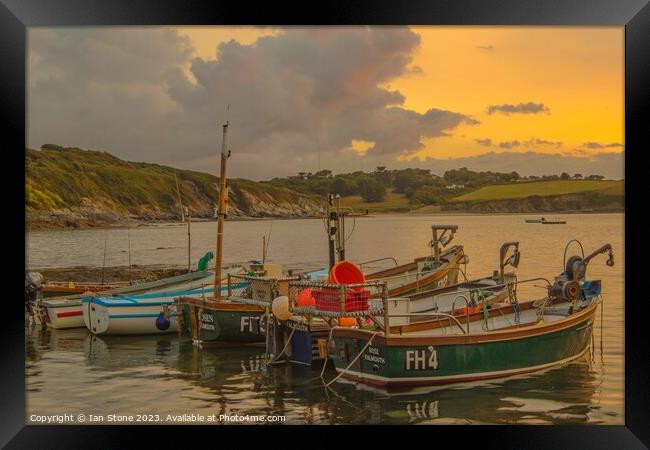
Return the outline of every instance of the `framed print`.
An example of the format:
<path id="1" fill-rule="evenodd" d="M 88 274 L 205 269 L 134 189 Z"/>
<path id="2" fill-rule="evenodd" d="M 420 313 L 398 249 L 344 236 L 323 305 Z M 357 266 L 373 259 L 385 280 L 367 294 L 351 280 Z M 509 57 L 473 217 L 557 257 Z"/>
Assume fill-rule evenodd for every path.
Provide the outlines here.
<path id="1" fill-rule="evenodd" d="M 304 8 L 224 3 L 28 1 L 3 0 L 0 6 L 4 134 L 7 138 L 6 227 L 12 246 L 7 286 L 25 277 L 24 303 L 8 295 L 1 329 L 4 347 L 0 443 L 8 448 L 124 447 L 135 433 L 158 442 L 186 441 L 191 433 L 232 433 L 258 424 L 273 433 L 291 428 L 310 440 L 312 426 L 328 426 L 327 433 L 408 429 L 431 442 L 457 437 L 511 447 L 643 448 L 648 445 L 647 346 L 643 345 L 643 211 L 637 203 L 642 195 L 650 8 L 644 1 L 544 4 L 533 2 L 331 2 Z"/>

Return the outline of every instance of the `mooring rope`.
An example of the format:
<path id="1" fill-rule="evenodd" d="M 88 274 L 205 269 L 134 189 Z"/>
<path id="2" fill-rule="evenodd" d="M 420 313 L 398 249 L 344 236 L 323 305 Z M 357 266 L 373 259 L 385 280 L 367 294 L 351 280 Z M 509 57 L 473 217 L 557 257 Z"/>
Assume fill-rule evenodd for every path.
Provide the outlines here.
<path id="1" fill-rule="evenodd" d="M 376 335 L 381 334 L 377 332 L 373 332 L 371 337 L 366 344 L 357 355 L 350 363 L 346 368 L 341 371 L 338 375 L 328 382 L 326 384 L 325 381 L 322 377 L 323 371 L 321 373 L 321 378 L 326 387 L 328 387 L 344 374 L 344 371 L 347 371 L 360 357 L 364 352 L 370 345 Z"/>
<path id="2" fill-rule="evenodd" d="M 271 360 L 269 364 L 272 364 L 279 360 L 280 357 L 284 354 L 290 343 L 296 329 L 297 328 L 293 328 L 285 345 L 281 352 L 274 358 Z"/>

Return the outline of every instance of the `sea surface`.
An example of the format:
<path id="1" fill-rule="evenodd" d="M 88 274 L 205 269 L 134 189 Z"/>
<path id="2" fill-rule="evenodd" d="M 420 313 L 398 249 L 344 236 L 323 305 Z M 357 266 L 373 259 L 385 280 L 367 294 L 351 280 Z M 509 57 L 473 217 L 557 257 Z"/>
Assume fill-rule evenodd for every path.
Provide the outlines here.
<path id="1" fill-rule="evenodd" d="M 27 423 L 48 419 L 48 415 L 69 414 L 72 419 L 58 418 L 66 423 L 209 423 L 208 416 L 215 415 L 217 423 L 261 423 L 256 416 L 279 415 L 289 424 L 453 424 L 483 423 L 504 424 L 624 424 L 624 214 L 586 214 L 565 216 L 566 225 L 526 224 L 527 215 L 436 215 L 432 216 L 390 215 L 346 220 L 347 259 L 359 262 L 392 256 L 401 264 L 430 253 L 431 224 L 457 224 L 459 228 L 453 243 L 463 245 L 470 260 L 465 270 L 469 279 L 487 275 L 498 268 L 500 244 L 506 241 L 520 241 L 521 260 L 517 273 L 520 280 L 536 277 L 551 279 L 562 271 L 566 242 L 578 238 L 587 254 L 606 243 L 613 245 L 616 265 L 608 268 L 602 255 L 590 262 L 586 278 L 603 280 L 603 306 L 597 314 L 590 351 L 578 360 L 540 373 L 501 380 L 426 389 L 393 394 L 346 382 L 337 382 L 325 389 L 319 376 L 321 370 L 304 367 L 265 365 L 262 348 L 211 345 L 201 348 L 179 341 L 176 334 L 147 337 L 93 337 L 86 329 L 52 330 L 26 324 Z M 187 265 L 187 228 L 181 224 L 168 224 L 124 229 L 101 229 L 27 232 L 27 267 L 115 266 L 131 264 Z M 228 221 L 225 226 L 224 261 L 232 263 L 262 258 L 262 235 L 270 236 L 267 259 L 294 268 L 314 268 L 326 266 L 328 251 L 323 220 Z M 216 222 L 192 223 L 192 264 L 215 246 Z M 518 297 L 543 296 L 542 283 L 531 283 Z M 574 242 L 567 251 L 567 257 L 581 252 Z M 323 376 L 327 382 L 337 374 L 328 367 Z M 220 415 L 229 416 L 231 421 L 218 420 Z"/>

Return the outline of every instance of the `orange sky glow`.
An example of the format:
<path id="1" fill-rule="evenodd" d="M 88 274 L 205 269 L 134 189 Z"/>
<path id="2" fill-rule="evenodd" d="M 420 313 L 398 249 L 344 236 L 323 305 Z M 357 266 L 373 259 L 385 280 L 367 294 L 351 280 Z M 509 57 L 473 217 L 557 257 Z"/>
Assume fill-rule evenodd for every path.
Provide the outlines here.
<path id="1" fill-rule="evenodd" d="M 404 107 L 422 113 L 433 107 L 460 112 L 480 121 L 479 125 L 462 124 L 447 136 L 425 140 L 425 148 L 412 157 L 446 158 L 478 155 L 490 151 L 528 151 L 524 145 L 504 149 L 498 143 L 517 141 L 521 143 L 534 139 L 550 142 L 535 146 L 535 151 L 580 156 L 583 143 L 624 144 L 624 29 L 620 27 L 447 27 L 416 26 L 410 28 L 421 36 L 421 44 L 414 54 L 409 73 L 389 81 L 385 87 L 401 92 L 405 98 Z M 282 28 L 226 27 L 182 27 L 176 28 L 192 40 L 197 56 L 207 59 L 216 59 L 218 43 L 233 39 L 244 44 L 254 44 L 259 37 L 282 33 Z M 515 105 L 523 102 L 543 103 L 549 111 L 535 114 L 487 114 L 487 106 L 506 103 Z M 623 146 L 589 149 L 589 153 L 623 151 Z M 481 145 L 476 141 L 491 138 L 491 145 Z M 362 152 L 366 145 L 354 144 L 354 150 Z"/>

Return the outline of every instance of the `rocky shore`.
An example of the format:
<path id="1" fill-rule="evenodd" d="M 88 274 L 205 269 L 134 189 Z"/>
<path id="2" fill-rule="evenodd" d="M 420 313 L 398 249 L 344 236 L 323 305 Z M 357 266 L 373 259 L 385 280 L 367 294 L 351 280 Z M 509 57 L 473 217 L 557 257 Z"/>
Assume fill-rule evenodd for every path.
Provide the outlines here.
<path id="1" fill-rule="evenodd" d="M 187 273 L 187 267 L 172 266 L 162 265 L 153 265 L 141 266 L 133 265 L 130 269 L 126 266 L 104 267 L 106 268 L 80 266 L 64 268 L 35 269 L 29 271 L 40 273 L 45 281 L 70 282 L 68 281 L 81 282 L 101 282 L 102 280 L 107 283 L 115 282 L 134 281 L 154 281 L 160 279 L 179 275 Z"/>

